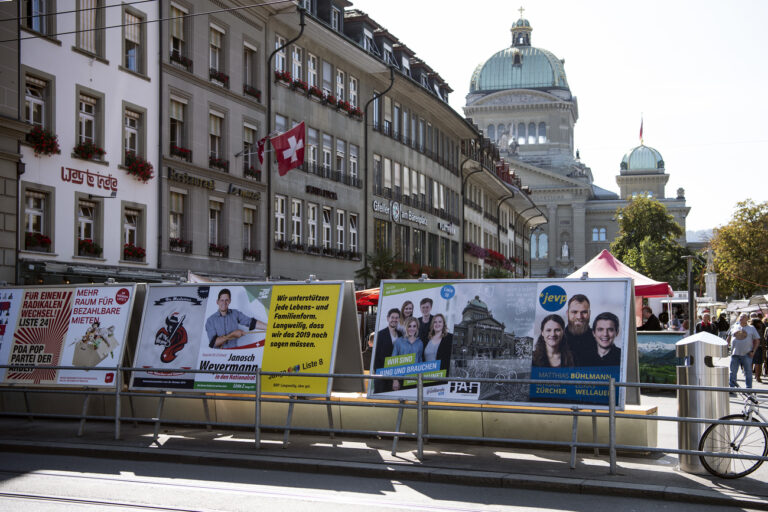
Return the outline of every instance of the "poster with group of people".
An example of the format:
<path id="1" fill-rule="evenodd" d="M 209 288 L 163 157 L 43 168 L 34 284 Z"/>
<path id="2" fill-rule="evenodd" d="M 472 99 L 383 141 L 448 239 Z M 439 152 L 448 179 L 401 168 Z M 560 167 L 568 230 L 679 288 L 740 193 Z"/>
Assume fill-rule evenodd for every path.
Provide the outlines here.
<path id="1" fill-rule="evenodd" d="M 417 374 L 422 374 L 425 400 L 509 404 L 540 403 L 605 407 L 609 404 L 607 386 L 577 383 L 581 381 L 622 381 L 626 378 L 628 331 L 631 298 L 631 281 L 627 279 L 549 280 L 468 280 L 445 282 L 382 281 L 370 374 L 394 377 L 390 379 L 376 379 L 369 388 L 369 398 L 415 399 Z M 441 382 L 429 378 L 452 377 L 468 380 Z M 624 408 L 624 392 L 617 394 L 617 406 Z M 472 382 L 473 378 L 491 378 L 496 382 Z M 530 379 L 541 383 L 518 383 L 514 379 Z"/>
<path id="2" fill-rule="evenodd" d="M 134 366 L 150 370 L 133 372 L 131 384 L 132 389 L 191 389 L 207 391 L 250 392 L 255 390 L 255 371 L 259 368 L 265 371 L 280 372 L 286 376 L 263 376 L 261 384 L 262 391 L 293 394 L 327 396 L 330 392 L 331 380 L 327 378 L 290 378 L 295 373 L 331 373 L 335 357 L 341 310 L 340 305 L 345 283 L 341 282 L 307 283 L 291 283 L 192 285 L 150 285 L 147 292 Z M 206 373 L 183 372 L 178 370 L 201 370 Z"/>
<path id="3" fill-rule="evenodd" d="M 9 288 L 0 289 L 0 366 L 0 383 L 30 386 L 46 386 L 114 388 L 116 373 L 114 369 L 120 364 L 125 345 L 128 321 L 131 314 L 135 293 L 135 285 L 121 285 Z M 85 369 L 63 369 L 45 368 L 53 366 L 71 366 Z"/>

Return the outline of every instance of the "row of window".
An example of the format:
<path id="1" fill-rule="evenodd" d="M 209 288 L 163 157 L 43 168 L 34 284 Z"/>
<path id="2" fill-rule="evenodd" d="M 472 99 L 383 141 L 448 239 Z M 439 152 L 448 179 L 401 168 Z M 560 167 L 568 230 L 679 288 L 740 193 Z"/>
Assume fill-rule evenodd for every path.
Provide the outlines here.
<path id="1" fill-rule="evenodd" d="M 173 63 L 187 70 L 192 71 L 192 61 L 189 56 L 191 45 L 187 43 L 192 40 L 192 23 L 188 21 L 190 14 L 189 8 L 175 2 L 170 5 L 169 15 L 170 59 Z M 226 88 L 230 87 L 229 69 L 236 69 L 235 65 L 229 63 L 228 38 L 227 30 L 222 24 L 215 21 L 208 21 L 208 77 L 212 83 Z M 242 49 L 242 68 L 243 93 L 260 98 L 260 92 L 256 90 L 258 63 L 257 59 L 258 51 L 258 45 L 254 42 L 244 41 Z"/>
<path id="2" fill-rule="evenodd" d="M 353 107 L 359 107 L 359 80 L 338 67 L 334 68 L 330 62 L 320 59 L 314 54 L 307 52 L 300 45 L 291 45 L 290 50 L 290 70 L 292 79 L 306 82 L 308 86 L 320 88 L 327 95 L 334 95 L 339 102 L 346 101 Z M 275 54 L 274 61 L 275 71 L 283 72 L 288 70 L 288 48 L 283 48 Z M 275 50 L 286 44 L 286 39 L 279 35 L 275 35 Z"/>
<path id="3" fill-rule="evenodd" d="M 413 263 L 419 265 L 426 265 L 447 270 L 459 271 L 460 252 L 458 242 L 452 241 L 435 233 L 429 233 L 423 230 L 400 224 L 396 224 L 386 220 L 374 218 L 374 250 L 381 250 L 392 251 L 396 258 L 406 263 Z"/>
<path id="4" fill-rule="evenodd" d="M 231 217 L 225 213 L 228 208 L 232 208 L 231 203 L 226 202 L 223 198 L 209 197 L 207 201 L 208 243 L 211 251 L 218 252 L 229 248 L 225 244 L 239 234 L 241 238 L 241 243 L 244 254 L 255 250 L 257 238 L 257 224 L 258 214 L 255 206 L 242 206 L 242 217 L 240 233 L 227 231 L 233 229 L 237 230 L 237 224 L 228 224 L 224 221 Z M 191 225 L 192 221 L 190 214 L 194 208 L 186 191 L 178 189 L 172 189 L 169 195 L 169 224 L 168 229 L 170 249 L 180 252 L 191 252 L 192 246 Z"/>
<path id="5" fill-rule="evenodd" d="M 76 84 L 77 96 L 77 122 L 76 145 L 92 145 L 100 148 L 104 147 L 105 110 L 104 105 L 105 99 L 104 94 Z M 54 108 L 54 79 L 42 73 L 36 75 L 31 71 L 25 75 L 25 93 L 24 116 L 26 121 L 32 125 L 53 132 L 52 124 Z M 144 156 L 146 151 L 146 141 L 145 124 L 146 110 L 142 107 L 123 102 L 122 121 L 122 141 L 123 155 Z M 77 157 L 92 159 L 100 159 L 104 156 L 99 152 L 90 153 L 74 151 Z"/>
<path id="6" fill-rule="evenodd" d="M 532 144 L 543 144 L 548 142 L 546 123 L 540 122 L 537 124 L 533 122 L 526 123 L 521 122 L 517 124 L 511 122 L 509 125 L 501 124 L 495 125 L 490 123 L 487 127 L 486 134 L 490 140 L 496 142 L 500 147 L 504 147 L 510 143 L 515 142 L 519 145 Z"/>
<path id="7" fill-rule="evenodd" d="M 372 105 L 373 115 L 373 125 L 374 129 L 422 152 L 426 153 L 457 174 L 459 157 L 460 145 L 424 118 L 420 117 L 413 109 L 409 110 L 388 96 L 380 97 L 374 90 L 375 98 Z"/>
<path id="8" fill-rule="evenodd" d="M 373 154 L 373 179 L 374 193 L 387 197 L 424 210 L 438 210 L 446 213 L 448 217 L 457 219 L 461 218 L 460 194 L 420 172 L 378 154 Z"/>
<path id="9" fill-rule="evenodd" d="M 189 120 L 191 116 L 189 99 L 172 93 L 169 103 L 169 134 L 170 154 L 191 161 L 193 157 L 192 152 L 188 148 L 193 137 L 190 132 L 193 125 Z M 207 126 L 208 138 L 208 166 L 230 173 L 228 146 L 227 141 L 228 132 L 227 113 L 211 107 L 208 112 L 208 122 Z M 257 157 L 258 128 L 257 123 L 244 117 L 242 121 L 242 151 L 240 155 L 242 159 L 244 175 L 254 177 L 253 173 L 260 168 Z"/>
<path id="10" fill-rule="evenodd" d="M 24 185 L 24 228 L 25 232 L 24 249 L 33 251 L 52 252 L 54 243 L 53 216 L 54 193 L 52 189 L 48 190 Z M 74 231 L 77 243 L 75 250 L 77 255 L 91 257 L 101 257 L 104 225 L 103 218 L 103 205 L 101 201 L 92 199 L 86 194 L 76 193 L 77 211 L 75 217 Z M 144 260 L 145 228 L 145 205 L 122 202 L 122 244 L 120 248 L 123 252 L 120 259 Z M 140 253 L 126 248 L 126 246 L 141 248 Z"/>
<path id="11" fill-rule="evenodd" d="M 289 242 L 296 246 L 319 247 L 326 249 L 334 248 L 338 251 L 345 251 L 358 252 L 359 244 L 359 215 L 355 213 L 294 198 L 289 199 L 285 196 L 275 194 L 274 203 L 274 238 L 275 242 Z M 290 204 L 290 219 L 287 210 Z"/>
<path id="12" fill-rule="evenodd" d="M 76 0 L 76 50 L 104 60 L 106 54 L 105 41 L 105 0 Z M 147 17 L 145 13 L 131 6 L 122 4 L 122 51 L 121 68 L 142 75 L 146 74 L 146 29 Z M 54 0 L 25 0 L 22 4 L 23 13 L 21 23 L 23 27 L 47 36 L 56 34 L 56 8 Z"/>

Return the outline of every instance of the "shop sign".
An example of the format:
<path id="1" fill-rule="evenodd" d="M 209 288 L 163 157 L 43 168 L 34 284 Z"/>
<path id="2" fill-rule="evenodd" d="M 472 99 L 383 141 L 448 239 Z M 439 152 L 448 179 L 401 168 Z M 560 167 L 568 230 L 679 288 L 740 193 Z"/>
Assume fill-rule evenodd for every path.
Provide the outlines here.
<path id="1" fill-rule="evenodd" d="M 373 211 L 377 213 L 381 213 L 386 215 L 390 215 L 390 206 L 389 202 L 380 201 L 378 200 L 374 200 L 372 205 Z"/>
<path id="2" fill-rule="evenodd" d="M 453 224 L 449 222 L 438 222 L 437 225 L 438 226 L 438 230 L 442 231 L 452 236 L 456 235 L 457 231 L 457 227 Z"/>
<path id="3" fill-rule="evenodd" d="M 76 184 L 85 184 L 90 187 L 94 187 L 116 192 L 118 189 L 118 180 L 110 174 L 106 176 L 99 173 L 86 170 L 85 171 L 61 166 L 61 177 L 62 181 L 69 182 Z"/>
<path id="4" fill-rule="evenodd" d="M 168 170 L 168 179 L 180 183 L 207 189 L 210 190 L 214 190 L 215 186 L 214 180 L 210 179 L 206 179 L 190 175 L 186 173 L 179 172 L 169 167 Z"/>
<path id="5" fill-rule="evenodd" d="M 227 193 L 232 195 L 239 196 L 245 199 L 254 200 L 258 200 L 260 197 L 260 193 L 258 192 L 245 189 L 238 187 L 230 183 L 228 188 Z"/>
<path id="6" fill-rule="evenodd" d="M 311 185 L 307 185 L 305 189 L 306 193 L 316 195 L 333 200 L 337 200 L 338 196 L 336 192 L 319 188 Z"/>

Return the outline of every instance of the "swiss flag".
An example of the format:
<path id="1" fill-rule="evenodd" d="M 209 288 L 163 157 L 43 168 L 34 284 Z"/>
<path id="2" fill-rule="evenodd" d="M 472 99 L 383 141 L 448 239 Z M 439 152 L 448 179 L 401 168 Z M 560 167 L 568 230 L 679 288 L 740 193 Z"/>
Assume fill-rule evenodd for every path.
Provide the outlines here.
<path id="1" fill-rule="evenodd" d="M 264 156 L 267 137 L 264 137 L 257 142 L 257 156 L 261 167 L 262 165 L 263 167 Z"/>
<path id="2" fill-rule="evenodd" d="M 279 175 L 283 176 L 292 169 L 300 166 L 304 160 L 304 151 L 305 129 L 304 121 L 295 127 L 277 136 L 270 139 L 275 152 Z"/>

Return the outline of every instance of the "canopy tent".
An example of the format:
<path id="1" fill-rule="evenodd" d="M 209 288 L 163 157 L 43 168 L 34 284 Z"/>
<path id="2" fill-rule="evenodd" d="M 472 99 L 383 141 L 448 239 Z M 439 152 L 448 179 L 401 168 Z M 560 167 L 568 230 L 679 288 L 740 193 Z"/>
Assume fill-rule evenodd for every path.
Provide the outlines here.
<path id="1" fill-rule="evenodd" d="M 617 259 L 607 250 L 603 251 L 575 272 L 567 277 L 570 278 L 580 278 L 586 272 L 590 278 L 599 278 L 628 277 L 633 279 L 636 297 L 669 297 L 674 296 L 672 289 L 666 282 L 659 282 L 651 279 L 635 271 Z"/>
<path id="2" fill-rule="evenodd" d="M 379 288 L 373 288 L 355 292 L 355 297 L 358 311 L 364 311 L 370 306 L 374 306 L 378 304 L 379 296 Z"/>

